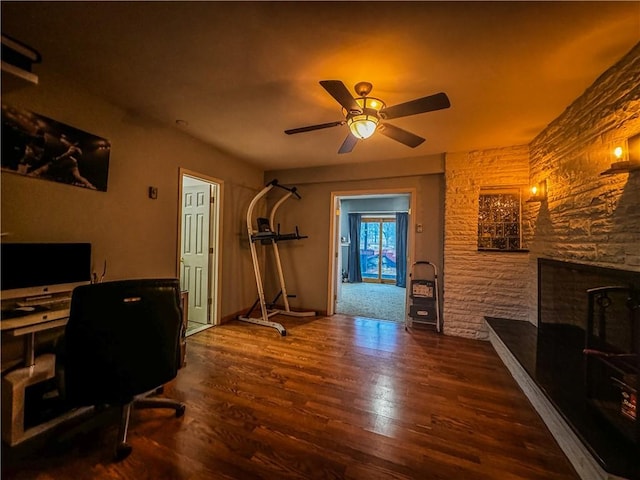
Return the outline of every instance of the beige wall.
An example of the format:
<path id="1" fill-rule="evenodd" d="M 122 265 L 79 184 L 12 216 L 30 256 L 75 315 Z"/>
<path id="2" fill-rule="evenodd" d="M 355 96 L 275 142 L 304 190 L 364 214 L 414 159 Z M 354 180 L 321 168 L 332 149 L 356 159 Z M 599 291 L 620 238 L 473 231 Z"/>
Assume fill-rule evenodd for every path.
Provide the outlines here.
<path id="1" fill-rule="evenodd" d="M 415 259 L 427 259 L 435 262 L 441 270 L 442 265 L 443 199 L 443 179 L 441 173 L 417 174 L 387 178 L 399 170 L 393 162 L 376 162 L 374 163 L 353 165 L 349 168 L 360 170 L 361 175 L 369 178 L 365 180 L 338 181 L 339 176 L 345 173 L 345 167 L 332 167 L 305 169 L 294 171 L 268 172 L 264 179 L 268 181 L 276 177 L 279 181 L 295 179 L 297 183 L 288 186 L 297 186 L 302 199 L 289 201 L 280 208 L 276 223 L 281 223 L 282 232 L 293 231 L 297 224 L 301 234 L 308 235 L 308 239 L 280 243 L 279 247 L 288 291 L 298 297 L 290 301 L 292 308 L 302 308 L 326 311 L 328 298 L 327 294 L 329 278 L 330 223 L 332 218 L 331 192 L 370 192 L 376 190 L 416 190 L 416 211 L 410 227 L 415 232 L 415 223 L 422 223 L 424 227 L 423 233 L 414 233 L 415 245 Z M 429 162 L 422 162 L 419 170 L 429 169 L 436 172 L 440 169 L 440 156 L 434 159 L 437 167 L 425 165 Z M 271 278 L 270 291 L 277 291 Z M 276 189 L 272 198 L 279 196 Z"/>
<path id="2" fill-rule="evenodd" d="M 3 241 L 83 241 L 92 243 L 94 268 L 101 273 L 103 262 L 107 261 L 107 280 L 141 277 L 165 277 L 176 276 L 179 168 L 184 168 L 224 180 L 224 196 L 222 262 L 222 317 L 241 310 L 253 301 L 252 270 L 246 243 L 242 240 L 245 231 L 238 219 L 242 217 L 252 197 L 262 184 L 263 171 L 222 153 L 188 136 L 170 125 L 166 126 L 119 109 L 57 77 L 43 65 L 39 70 L 40 85 L 9 92 L 3 91 L 2 101 L 32 111 L 109 140 L 112 146 L 109 168 L 108 191 L 101 192 L 3 172 L 1 183 L 1 229 L 4 235 Z M 158 200 L 150 200 L 146 190 L 152 185 L 158 187 Z"/>

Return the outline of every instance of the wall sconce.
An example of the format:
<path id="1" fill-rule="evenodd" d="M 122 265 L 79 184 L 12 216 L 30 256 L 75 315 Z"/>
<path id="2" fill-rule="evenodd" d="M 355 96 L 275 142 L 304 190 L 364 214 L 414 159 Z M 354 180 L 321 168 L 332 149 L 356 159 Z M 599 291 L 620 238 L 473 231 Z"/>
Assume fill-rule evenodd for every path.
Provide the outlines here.
<path id="1" fill-rule="evenodd" d="M 542 180 L 542 181 L 530 187 L 530 191 L 531 197 L 526 202 L 541 202 L 547 200 L 547 184 L 546 180 Z"/>
<path id="2" fill-rule="evenodd" d="M 612 162 L 610 168 L 601 173 L 601 175 L 613 175 L 621 173 L 627 173 L 636 170 L 640 170 L 640 134 L 636 134 L 628 139 L 623 139 L 617 142 L 612 146 L 611 151 Z"/>

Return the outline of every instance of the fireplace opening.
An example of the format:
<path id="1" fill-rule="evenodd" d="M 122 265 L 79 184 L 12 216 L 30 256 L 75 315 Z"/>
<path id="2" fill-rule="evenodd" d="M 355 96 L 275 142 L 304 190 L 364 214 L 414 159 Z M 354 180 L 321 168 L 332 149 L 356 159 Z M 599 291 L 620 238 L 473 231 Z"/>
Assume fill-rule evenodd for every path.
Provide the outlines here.
<path id="1" fill-rule="evenodd" d="M 598 267 L 582 264 L 545 259 L 538 259 L 538 323 L 535 360 L 527 370 L 574 431 L 601 464 L 606 471 L 629 478 L 640 478 L 640 430 L 637 419 L 633 415 L 638 386 L 640 336 L 640 272 Z"/>
<path id="2" fill-rule="evenodd" d="M 640 272 L 600 267 L 548 259 L 538 259 L 538 326 L 528 322 L 499 318 L 485 317 L 492 335 L 499 339 L 494 345 L 505 347 L 521 368 L 522 374 L 526 373 L 583 445 L 604 471 L 623 478 L 640 480 L 640 429 L 636 412 L 637 393 L 639 389 L 638 373 L 640 369 Z M 583 461 L 571 447 L 566 454 L 581 465 Z"/>

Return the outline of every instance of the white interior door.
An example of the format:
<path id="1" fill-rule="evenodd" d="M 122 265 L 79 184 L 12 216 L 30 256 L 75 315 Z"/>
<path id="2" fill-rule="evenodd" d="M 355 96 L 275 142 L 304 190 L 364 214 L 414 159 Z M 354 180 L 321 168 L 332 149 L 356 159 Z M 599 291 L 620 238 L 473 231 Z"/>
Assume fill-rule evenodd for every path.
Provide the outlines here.
<path id="1" fill-rule="evenodd" d="M 189 322 L 195 322 L 203 324 L 209 323 L 209 291 L 210 247 L 209 243 L 210 235 L 211 199 L 211 186 L 207 183 L 183 187 L 181 261 L 181 288 L 189 292 Z"/>

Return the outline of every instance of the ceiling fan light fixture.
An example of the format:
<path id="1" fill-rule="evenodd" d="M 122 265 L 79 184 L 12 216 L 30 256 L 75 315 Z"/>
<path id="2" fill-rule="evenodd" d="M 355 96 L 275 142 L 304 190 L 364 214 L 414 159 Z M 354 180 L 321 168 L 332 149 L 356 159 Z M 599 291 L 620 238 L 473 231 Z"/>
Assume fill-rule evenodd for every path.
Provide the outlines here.
<path id="1" fill-rule="evenodd" d="M 375 115 L 364 113 L 363 114 L 350 116 L 348 117 L 347 122 L 351 132 L 354 136 L 360 139 L 365 139 L 371 137 L 375 131 L 379 122 L 379 118 Z"/>
<path id="2" fill-rule="evenodd" d="M 356 138 L 363 139 L 371 137 L 374 133 L 380 121 L 379 111 L 385 106 L 384 102 L 376 98 L 370 97 L 361 97 L 355 99 L 357 104 L 362 107 L 362 112 L 346 112 L 347 122 L 351 132 Z"/>
<path id="3" fill-rule="evenodd" d="M 285 130 L 284 133 L 289 135 L 323 129 L 347 124 L 349 128 L 349 133 L 338 151 L 339 154 L 350 153 L 356 145 L 360 139 L 370 138 L 378 130 L 380 134 L 411 148 L 416 148 L 426 140 L 419 136 L 386 122 L 385 120 L 426 113 L 451 107 L 447 95 L 443 92 L 409 101 L 387 108 L 384 102 L 380 99 L 368 96 L 374 86 L 368 82 L 360 82 L 356 84 L 354 90 L 358 96 L 354 97 L 341 80 L 321 80 L 320 85 L 342 106 L 343 120 Z"/>

